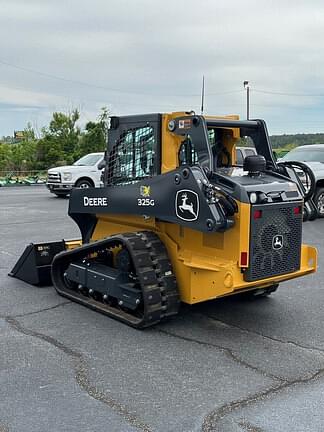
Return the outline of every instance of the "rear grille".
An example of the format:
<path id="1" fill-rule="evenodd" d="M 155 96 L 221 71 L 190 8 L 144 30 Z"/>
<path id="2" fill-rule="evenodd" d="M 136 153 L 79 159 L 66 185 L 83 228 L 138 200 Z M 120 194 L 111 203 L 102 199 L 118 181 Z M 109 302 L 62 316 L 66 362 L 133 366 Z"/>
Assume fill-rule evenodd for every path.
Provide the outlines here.
<path id="1" fill-rule="evenodd" d="M 61 174 L 59 173 L 48 173 L 48 180 L 47 178 L 48 183 L 60 183 L 61 181 Z"/>
<path id="2" fill-rule="evenodd" d="M 302 203 L 282 203 L 263 205 L 256 205 L 251 207 L 250 234 L 250 251 L 249 266 L 244 275 L 245 281 L 252 281 L 296 271 L 300 268 L 300 262 L 302 235 Z"/>

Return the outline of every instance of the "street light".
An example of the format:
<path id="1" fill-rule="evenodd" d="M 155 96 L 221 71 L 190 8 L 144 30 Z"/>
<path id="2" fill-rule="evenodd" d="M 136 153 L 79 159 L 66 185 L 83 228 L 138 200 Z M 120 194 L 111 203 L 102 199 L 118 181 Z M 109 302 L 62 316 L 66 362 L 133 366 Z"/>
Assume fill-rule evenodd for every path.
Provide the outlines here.
<path id="1" fill-rule="evenodd" d="M 247 93 L 245 94 L 247 95 L 246 102 L 246 112 L 247 120 L 249 120 L 249 104 L 250 104 L 249 100 L 249 96 L 250 88 L 249 81 L 244 81 L 243 84 L 244 85 L 244 89 L 245 89 Z"/>

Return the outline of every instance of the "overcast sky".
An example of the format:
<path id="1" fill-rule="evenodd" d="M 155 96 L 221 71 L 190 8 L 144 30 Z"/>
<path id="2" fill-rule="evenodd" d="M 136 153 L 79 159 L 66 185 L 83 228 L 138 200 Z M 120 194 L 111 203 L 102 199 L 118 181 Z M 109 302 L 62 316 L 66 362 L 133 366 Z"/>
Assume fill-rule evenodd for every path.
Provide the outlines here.
<path id="1" fill-rule="evenodd" d="M 0 0 L 0 135 L 12 135 L 14 130 L 22 130 L 29 121 L 38 130 L 49 122 L 53 111 L 68 111 L 75 107 L 81 110 L 81 127 L 87 120 L 94 120 L 102 106 L 107 106 L 114 115 L 149 112 L 163 112 L 194 109 L 199 113 L 202 74 L 206 81 L 205 111 L 209 114 L 239 114 L 242 118 L 246 118 L 246 94 L 243 88 L 243 80 L 249 80 L 251 86 L 250 101 L 250 118 L 265 118 L 270 134 L 283 133 L 324 132 L 324 2 L 320 1 L 214 0 L 91 0 Z"/>

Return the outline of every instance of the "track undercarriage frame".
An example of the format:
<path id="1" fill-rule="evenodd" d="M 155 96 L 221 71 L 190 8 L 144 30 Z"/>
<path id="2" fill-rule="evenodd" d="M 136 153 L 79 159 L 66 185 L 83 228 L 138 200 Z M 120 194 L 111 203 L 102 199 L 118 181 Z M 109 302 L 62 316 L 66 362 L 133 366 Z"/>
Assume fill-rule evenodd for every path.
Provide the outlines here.
<path id="1" fill-rule="evenodd" d="M 55 288 L 59 294 L 137 328 L 147 327 L 155 324 L 166 318 L 177 314 L 180 302 L 174 274 L 164 246 L 157 236 L 151 232 L 144 231 L 118 235 L 57 254 L 52 264 L 52 280 Z"/>

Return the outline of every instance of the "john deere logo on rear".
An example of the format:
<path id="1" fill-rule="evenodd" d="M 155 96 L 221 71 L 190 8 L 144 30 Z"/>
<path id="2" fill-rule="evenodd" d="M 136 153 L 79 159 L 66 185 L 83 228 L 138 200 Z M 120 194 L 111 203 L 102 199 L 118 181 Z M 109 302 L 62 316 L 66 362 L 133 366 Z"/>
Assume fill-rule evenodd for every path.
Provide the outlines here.
<path id="1" fill-rule="evenodd" d="M 272 247 L 274 250 L 278 250 L 282 249 L 283 245 L 283 236 L 281 235 L 277 235 L 273 237 L 272 243 Z"/>
<path id="2" fill-rule="evenodd" d="M 175 202 L 175 208 L 177 217 L 183 220 L 188 221 L 192 221 L 197 220 L 199 213 L 199 198 L 197 193 L 193 191 L 184 189 L 177 191 Z"/>

